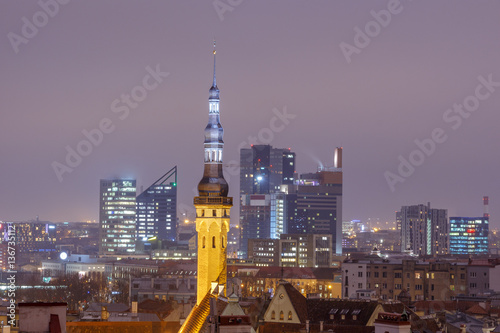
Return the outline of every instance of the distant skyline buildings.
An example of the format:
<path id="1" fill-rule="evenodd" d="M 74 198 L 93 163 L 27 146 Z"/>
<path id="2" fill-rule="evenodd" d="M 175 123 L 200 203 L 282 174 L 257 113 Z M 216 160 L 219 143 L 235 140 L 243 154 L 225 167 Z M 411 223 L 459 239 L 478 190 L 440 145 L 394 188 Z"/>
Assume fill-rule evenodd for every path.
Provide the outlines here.
<path id="1" fill-rule="evenodd" d="M 105 255 L 129 255 L 135 252 L 136 232 L 136 180 L 130 179 L 113 179 L 109 180 L 103 179 L 100 182 L 99 217 L 99 253 Z"/>

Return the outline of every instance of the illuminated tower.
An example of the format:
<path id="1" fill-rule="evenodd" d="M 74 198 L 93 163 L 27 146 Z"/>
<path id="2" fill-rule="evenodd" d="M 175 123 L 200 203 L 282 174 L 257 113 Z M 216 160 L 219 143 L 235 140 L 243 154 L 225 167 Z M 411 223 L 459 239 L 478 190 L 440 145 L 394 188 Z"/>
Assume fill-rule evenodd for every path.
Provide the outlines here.
<path id="1" fill-rule="evenodd" d="M 209 117 L 208 124 L 205 129 L 204 154 L 204 174 L 198 186 L 199 195 L 193 199 L 196 210 L 196 228 L 198 235 L 197 304 L 198 306 L 214 285 L 219 287 L 223 286 L 223 292 L 225 296 L 226 272 L 227 234 L 229 230 L 230 212 L 232 205 L 232 198 L 228 196 L 228 185 L 223 175 L 223 129 L 220 123 L 219 104 L 219 90 L 216 83 L 216 54 L 214 41 L 214 65 L 213 84 L 209 91 Z"/>

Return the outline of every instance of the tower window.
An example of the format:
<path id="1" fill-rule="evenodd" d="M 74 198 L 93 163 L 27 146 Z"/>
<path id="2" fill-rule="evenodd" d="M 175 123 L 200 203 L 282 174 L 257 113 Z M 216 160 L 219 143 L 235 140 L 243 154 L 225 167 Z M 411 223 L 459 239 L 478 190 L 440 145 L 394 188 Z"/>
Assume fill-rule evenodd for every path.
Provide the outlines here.
<path id="1" fill-rule="evenodd" d="M 221 243 L 221 247 L 224 248 L 225 246 L 225 238 L 226 237 L 222 236 Z"/>
<path id="2" fill-rule="evenodd" d="M 206 246 L 206 240 L 205 235 L 202 240 L 202 248 L 205 248 Z"/>
<path id="3" fill-rule="evenodd" d="M 214 235 L 212 238 L 212 248 L 216 248 L 216 238 Z"/>
<path id="4" fill-rule="evenodd" d="M 215 210 L 213 210 L 213 216 L 216 217 L 217 215 L 217 211 Z"/>

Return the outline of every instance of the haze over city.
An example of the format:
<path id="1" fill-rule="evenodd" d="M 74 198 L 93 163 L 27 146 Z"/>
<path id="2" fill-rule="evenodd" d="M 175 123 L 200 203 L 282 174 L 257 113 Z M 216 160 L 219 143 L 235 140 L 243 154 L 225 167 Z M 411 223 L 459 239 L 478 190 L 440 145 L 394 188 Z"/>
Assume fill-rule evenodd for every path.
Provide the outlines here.
<path id="1" fill-rule="evenodd" d="M 221 117 L 224 128 L 226 179 L 230 185 L 229 195 L 238 198 L 239 176 L 230 170 L 238 167 L 239 149 L 257 143 L 292 149 L 297 155 L 297 173 L 315 172 L 320 165 L 333 165 L 333 148 L 343 146 L 343 220 L 377 218 L 394 222 L 396 210 L 405 205 L 431 202 L 432 207 L 448 209 L 448 216 L 482 216 L 482 195 L 490 196 L 491 228 L 500 228 L 498 165 L 500 86 L 499 3 L 494 1 L 468 2 L 401 1 L 395 8 L 390 1 L 340 2 L 286 2 L 244 1 L 227 9 L 215 8 L 212 2 L 147 2 L 68 2 L 31 33 L 24 25 L 42 8 L 35 1 L 2 2 L 1 11 L 2 80 L 0 85 L 2 160 L 0 205 L 1 220 L 27 220 L 39 215 L 41 220 L 60 221 L 98 220 L 99 179 L 119 177 L 135 178 L 145 189 L 174 165 L 178 166 L 179 213 L 191 204 L 203 170 L 203 129 L 207 122 L 207 98 L 212 76 L 212 42 L 217 39 L 217 82 L 221 92 Z M 76 149 L 97 128 L 103 133 L 92 146 L 80 148 L 89 153 L 67 162 L 68 151 Z M 139 101 L 128 102 L 124 96 L 135 92 L 146 91 Z M 379 19 L 379 30 L 364 30 Z M 389 18 L 379 16 L 381 10 L 391 13 Z M 465 104 L 461 112 L 454 104 Z"/>

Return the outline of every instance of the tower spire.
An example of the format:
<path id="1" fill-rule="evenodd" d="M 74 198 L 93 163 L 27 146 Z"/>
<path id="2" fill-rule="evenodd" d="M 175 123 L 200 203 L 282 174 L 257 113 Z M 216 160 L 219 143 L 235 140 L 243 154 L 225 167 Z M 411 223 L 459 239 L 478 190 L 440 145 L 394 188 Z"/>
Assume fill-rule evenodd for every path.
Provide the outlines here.
<path id="1" fill-rule="evenodd" d="M 217 87 L 216 80 L 216 42 L 214 38 L 213 44 L 213 48 L 214 62 L 213 79 L 213 87 Z"/>

